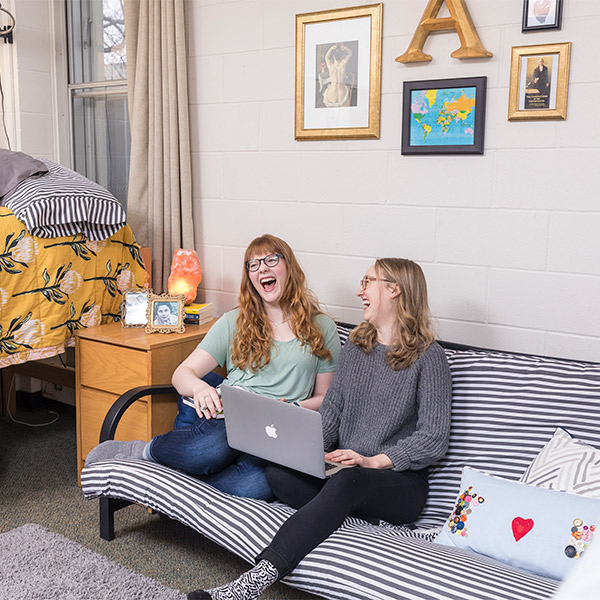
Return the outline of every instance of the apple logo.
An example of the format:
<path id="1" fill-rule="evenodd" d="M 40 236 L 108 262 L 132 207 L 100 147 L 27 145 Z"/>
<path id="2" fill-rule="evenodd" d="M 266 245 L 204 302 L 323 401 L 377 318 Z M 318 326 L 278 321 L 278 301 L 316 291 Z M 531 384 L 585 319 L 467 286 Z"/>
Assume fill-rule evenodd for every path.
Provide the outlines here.
<path id="1" fill-rule="evenodd" d="M 273 423 L 269 426 L 266 426 L 265 429 L 267 436 L 268 436 L 272 438 L 277 438 L 277 431 Z"/>

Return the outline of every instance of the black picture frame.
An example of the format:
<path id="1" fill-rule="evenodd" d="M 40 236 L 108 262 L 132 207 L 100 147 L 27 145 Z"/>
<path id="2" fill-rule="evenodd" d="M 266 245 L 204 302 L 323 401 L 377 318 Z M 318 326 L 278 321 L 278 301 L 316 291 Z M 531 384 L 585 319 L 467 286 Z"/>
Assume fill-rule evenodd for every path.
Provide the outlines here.
<path id="1" fill-rule="evenodd" d="M 401 153 L 405 155 L 458 154 L 484 154 L 485 115 L 487 76 L 475 77 L 412 81 L 405 81 L 403 88 L 403 105 Z M 438 102 L 438 95 L 440 91 L 446 92 Z M 438 124 L 441 132 L 436 129 L 434 135 L 430 134 Z M 443 141 L 448 134 L 448 143 Z M 460 143 L 450 143 L 460 139 Z"/>
<path id="2" fill-rule="evenodd" d="M 562 7 L 563 0 L 524 0 L 523 5 L 523 9 L 522 32 L 528 32 L 549 29 L 561 29 Z M 550 20 L 546 21 L 547 17 Z"/>

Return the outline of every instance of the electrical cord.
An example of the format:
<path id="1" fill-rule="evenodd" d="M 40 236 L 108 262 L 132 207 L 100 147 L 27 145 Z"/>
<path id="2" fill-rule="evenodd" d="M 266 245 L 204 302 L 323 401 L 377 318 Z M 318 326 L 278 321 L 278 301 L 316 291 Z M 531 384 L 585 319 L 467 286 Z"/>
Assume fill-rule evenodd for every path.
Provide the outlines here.
<path id="1" fill-rule="evenodd" d="M 7 128 L 6 123 L 5 102 L 3 89 L 2 85 L 2 81 L 1 72 L 0 73 L 0 102 L 2 113 L 2 122 L 4 131 L 8 144 L 8 149 L 11 150 L 11 144 L 10 139 Z M 1 9 L 1 4 L 0 7 Z"/>
<path id="2" fill-rule="evenodd" d="M 1 72 L 0 74 L 0 94 L 2 114 L 2 122 L 4 131 L 7 141 L 8 145 L 8 149 L 11 150 L 11 144 L 7 129 L 6 122 L 5 104 L 4 95 L 2 85 Z M 14 16 L 0 4 L 0 12 L 5 12 L 12 21 L 12 25 L 1 33 L 1 37 L 6 37 L 12 32 L 16 25 L 16 22 Z"/>
<path id="3" fill-rule="evenodd" d="M 3 12 L 8 15 L 12 23 L 12 25 L 10 26 L 0 34 L 3 37 L 5 37 L 12 32 L 16 25 L 16 21 L 14 17 L 9 11 L 2 7 L 2 4 L 0 4 L 0 12 Z"/>
<path id="4" fill-rule="evenodd" d="M 30 427 L 42 427 L 50 425 L 57 421 L 59 418 L 59 414 L 55 411 L 49 410 L 48 413 L 52 415 L 55 415 L 54 419 L 48 422 L 36 424 L 23 421 L 15 419 L 13 415 L 11 414 L 9 406 L 10 400 L 10 395 L 16 385 L 16 377 L 13 376 L 8 392 L 6 396 L 6 411 L 10 419 L 15 423 L 23 425 Z"/>

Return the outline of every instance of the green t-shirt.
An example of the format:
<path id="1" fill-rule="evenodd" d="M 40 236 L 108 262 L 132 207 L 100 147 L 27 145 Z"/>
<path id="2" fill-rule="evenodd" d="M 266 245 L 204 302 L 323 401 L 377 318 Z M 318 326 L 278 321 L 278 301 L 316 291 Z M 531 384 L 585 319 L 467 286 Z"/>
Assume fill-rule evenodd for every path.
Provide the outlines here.
<path id="1" fill-rule="evenodd" d="M 272 340 L 271 358 L 269 364 L 254 373 L 249 370 L 241 370 L 232 364 L 231 350 L 236 332 L 236 320 L 240 309 L 235 309 L 224 314 L 211 328 L 198 347 L 209 353 L 220 365 L 226 367 L 227 375 L 224 384 L 239 386 L 251 391 L 276 399 L 285 398 L 288 402 L 306 399 L 312 395 L 316 374 L 335 371 L 340 353 L 340 341 L 334 321 L 326 315 L 320 314 L 314 319 L 323 333 L 326 347 L 331 351 L 331 357 L 328 361 L 312 354 L 309 347 L 304 345 L 296 338 L 286 342 Z"/>

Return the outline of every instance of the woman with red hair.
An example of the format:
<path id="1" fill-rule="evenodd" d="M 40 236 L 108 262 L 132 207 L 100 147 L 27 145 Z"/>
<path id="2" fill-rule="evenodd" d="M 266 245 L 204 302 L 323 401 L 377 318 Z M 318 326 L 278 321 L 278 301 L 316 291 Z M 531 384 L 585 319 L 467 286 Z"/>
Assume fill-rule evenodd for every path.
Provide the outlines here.
<path id="1" fill-rule="evenodd" d="M 214 324 L 200 344 L 179 366 L 173 375 L 172 382 L 179 393 L 193 399 L 197 417 L 192 424 L 177 428 L 148 442 L 138 440 L 130 442 L 105 441 L 89 453 L 86 465 L 109 458 L 127 457 L 151 460 L 193 475 L 224 492 L 240 496 L 271 500 L 273 495 L 264 473 L 264 461 L 230 448 L 227 442 L 224 420 L 216 418 L 222 407 L 218 391 L 203 379 L 218 366 L 226 366 L 227 374 L 224 383 L 237 386 L 274 398 L 296 403 L 305 408 L 318 410 L 333 377 L 340 350 L 339 338 L 334 321 L 320 310 L 317 300 L 307 286 L 305 275 L 289 245 L 277 237 L 267 234 L 254 239 L 246 249 L 238 307 L 226 313 Z"/>

